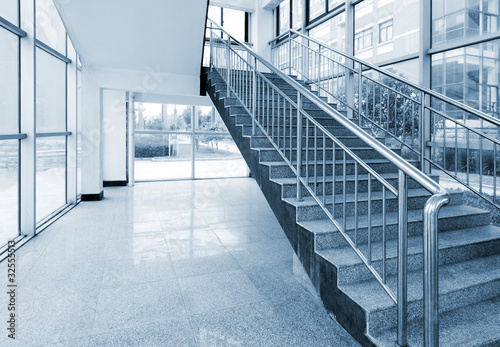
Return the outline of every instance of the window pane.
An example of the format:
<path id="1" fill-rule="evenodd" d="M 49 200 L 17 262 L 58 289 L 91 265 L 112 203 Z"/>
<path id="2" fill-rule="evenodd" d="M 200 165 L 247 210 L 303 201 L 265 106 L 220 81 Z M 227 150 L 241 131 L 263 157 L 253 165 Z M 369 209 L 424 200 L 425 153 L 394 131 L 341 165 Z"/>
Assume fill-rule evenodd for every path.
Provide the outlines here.
<path id="1" fill-rule="evenodd" d="M 178 179 L 190 179 L 192 176 L 191 170 L 192 166 L 192 148 L 191 135 L 177 134 L 163 135 L 137 134 L 134 136 L 135 144 L 135 179 L 139 181 Z"/>
<path id="2" fill-rule="evenodd" d="M 311 21 L 319 16 L 325 12 L 326 8 L 325 0 L 310 0 L 309 5 L 309 21 Z"/>
<path id="3" fill-rule="evenodd" d="M 191 127 L 191 114 L 192 110 L 191 106 L 181 105 L 162 104 L 150 103 L 136 103 L 136 112 L 135 131 L 190 131 Z"/>
<path id="4" fill-rule="evenodd" d="M 302 28 L 303 16 L 303 12 L 302 1 L 300 0 L 292 0 L 293 5 L 292 16 L 293 14 L 292 23 L 294 29 L 298 30 Z"/>
<path id="5" fill-rule="evenodd" d="M 230 135 L 197 135 L 195 145 L 196 150 L 195 155 L 195 172 L 196 178 L 212 178 L 235 177 L 243 177 L 247 176 L 247 166 L 236 145 Z"/>
<path id="6" fill-rule="evenodd" d="M 210 5 L 209 8 L 208 14 L 208 18 L 209 18 L 219 25 L 221 25 L 221 8 L 219 7 Z"/>
<path id="7" fill-rule="evenodd" d="M 355 36 L 359 39 L 355 41 L 356 50 L 361 52 L 356 53 L 356 56 L 372 63 L 379 63 L 404 57 L 419 52 L 419 0 L 406 0 L 403 5 L 401 1 L 389 0 L 378 1 L 366 0 L 355 6 Z M 365 31 L 372 28 L 372 34 L 370 35 Z"/>
<path id="8" fill-rule="evenodd" d="M 419 78 L 419 63 L 418 59 L 411 60 L 395 64 L 388 65 L 383 67 L 383 69 L 387 70 L 396 74 L 397 75 L 407 79 L 413 82 L 418 84 Z"/>
<path id="9" fill-rule="evenodd" d="M 319 25 L 309 31 L 309 35 L 313 38 L 325 43 L 333 47 L 341 50 L 345 50 L 345 15 L 346 14 L 342 13 Z"/>
<path id="10" fill-rule="evenodd" d="M 18 64 L 19 38 L 15 35 L 0 27 L 0 115 L 0 134 L 14 134 L 19 133 L 19 75 Z"/>
<path id="11" fill-rule="evenodd" d="M 38 138 L 36 141 L 36 219 L 37 223 L 59 208 L 66 204 L 66 137 L 48 137 L 46 138 Z"/>
<path id="12" fill-rule="evenodd" d="M 19 140 L 10 140 L 8 141 L 0 141 L 0 218 L 2 222 L 0 224 L 0 247 L 4 245 L 10 240 L 19 235 L 18 216 L 18 205 L 19 207 L 18 193 L 19 147 Z"/>
<path id="13" fill-rule="evenodd" d="M 235 38 L 243 43 L 245 40 L 245 11 L 234 10 L 225 8 L 223 10 L 223 28 Z"/>
<path id="14" fill-rule="evenodd" d="M 441 89 L 442 93 L 457 100 L 465 103 L 486 113 L 498 118 L 499 114 L 498 101 L 499 103 L 499 86 L 500 66 L 499 62 L 500 52 L 500 40 L 495 40 L 490 42 L 478 44 L 441 53 L 432 56 L 432 85 L 433 89 Z M 455 116 L 460 118 L 462 113 L 456 112 Z"/>
<path id="15" fill-rule="evenodd" d="M 66 30 L 54 5 L 53 0 L 36 0 L 36 31 L 37 39 L 43 42 L 52 48 L 64 55 L 66 54 Z"/>
<path id="16" fill-rule="evenodd" d="M 52 132 L 62 132 L 66 131 L 66 64 L 60 60 L 42 50 L 37 48 L 36 53 L 36 86 L 37 90 L 36 95 L 36 117 L 37 133 Z"/>
<path id="17" fill-rule="evenodd" d="M 290 0 L 284 0 L 279 6 L 279 34 L 282 34 L 288 31 L 290 27 Z"/>
<path id="18" fill-rule="evenodd" d="M 7 20 L 13 24 L 18 25 L 18 0 L 0 0 L 0 17 L 2 17 Z"/>
<path id="19" fill-rule="evenodd" d="M 196 131 L 210 132 L 224 132 L 229 133 L 219 114 L 214 107 L 201 107 L 197 106 L 195 109 L 195 119 Z"/>
<path id="20" fill-rule="evenodd" d="M 328 5 L 328 10 L 331 11 L 337 7 L 342 4 L 344 4 L 344 1 L 342 0 L 329 0 Z"/>
<path id="21" fill-rule="evenodd" d="M 500 24 L 498 19 L 500 3 L 498 0 L 476 0 L 472 1 L 458 0 L 434 0 L 432 6 L 432 41 L 434 45 L 437 45 L 465 38 L 472 38 L 490 33 L 494 33 L 500 31 Z"/>

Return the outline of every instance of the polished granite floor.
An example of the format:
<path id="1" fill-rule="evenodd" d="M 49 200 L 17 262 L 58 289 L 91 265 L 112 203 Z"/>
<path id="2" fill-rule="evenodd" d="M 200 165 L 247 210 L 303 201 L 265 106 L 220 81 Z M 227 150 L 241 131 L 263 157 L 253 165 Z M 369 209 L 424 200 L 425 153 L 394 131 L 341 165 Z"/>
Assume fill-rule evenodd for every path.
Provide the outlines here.
<path id="1" fill-rule="evenodd" d="M 225 179 L 137 184 L 134 188 L 123 187 L 106 189 L 104 201 L 82 203 L 18 251 L 17 338 L 15 344 L 6 338 L 7 294 L 2 295 L 0 317 L 2 323 L 0 342 L 1 346 L 212 346 L 357 346 L 356 342 L 328 315 L 316 297 L 311 293 L 303 271 L 273 214 L 253 179 Z M 6 261 L 0 263 L 2 293 L 6 287 Z"/>

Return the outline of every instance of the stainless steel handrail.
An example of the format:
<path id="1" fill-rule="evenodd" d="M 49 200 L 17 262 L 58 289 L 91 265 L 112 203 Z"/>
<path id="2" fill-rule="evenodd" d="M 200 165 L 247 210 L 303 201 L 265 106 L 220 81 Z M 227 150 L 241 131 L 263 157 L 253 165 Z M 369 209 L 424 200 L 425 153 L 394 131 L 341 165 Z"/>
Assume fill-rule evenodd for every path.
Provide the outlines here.
<path id="1" fill-rule="evenodd" d="M 333 118 L 358 137 L 401 170 L 430 192 L 434 194 L 446 193 L 446 190 L 439 185 L 439 184 L 423 173 L 414 166 L 375 139 L 364 130 L 336 111 L 328 104 L 309 90 L 284 73 L 254 52 L 247 46 L 231 36 L 231 40 L 238 42 L 239 45 L 245 48 L 247 52 L 259 61 L 263 65 L 286 82 L 295 89 L 305 96 L 319 107 L 327 114 Z M 231 35 L 216 23 L 208 19 L 218 28 L 219 28 L 228 35 Z"/>
<path id="2" fill-rule="evenodd" d="M 500 119 L 495 118 L 469 106 L 461 103 L 444 95 L 443 95 L 432 90 L 421 86 L 402 77 L 381 68 L 375 65 L 345 53 L 320 41 L 310 37 L 291 29 L 286 33 L 283 34 L 285 38 L 287 33 L 290 33 L 299 36 L 317 44 L 362 65 L 366 66 L 370 69 L 395 79 L 408 85 L 417 90 L 450 104 L 462 110 L 472 114 L 482 119 L 498 126 L 500 126 Z"/>
<path id="3" fill-rule="evenodd" d="M 398 241 L 398 293 L 402 299 L 397 301 L 398 317 L 398 345 L 406 345 L 407 297 L 407 281 L 406 277 L 407 265 L 407 216 L 405 216 L 407 205 L 407 178 L 409 177 L 433 194 L 427 201 L 424 208 L 424 240 L 431 240 L 430 242 L 424 243 L 424 287 L 425 339 L 438 344 L 437 316 L 438 298 L 437 283 L 438 279 L 437 268 L 437 246 L 431 241 L 437 239 L 437 219 L 440 208 L 449 202 L 449 196 L 446 190 L 433 180 L 394 152 L 390 150 L 360 127 L 342 115 L 317 96 L 254 52 L 246 45 L 233 37 L 216 23 L 209 19 L 211 28 L 215 27 L 228 35 L 227 81 L 228 83 L 227 96 L 230 91 L 229 83 L 230 73 L 230 41 L 237 42 L 255 61 L 253 68 L 254 77 L 257 61 L 288 84 L 298 92 L 298 106 L 302 104 L 301 96 L 305 97 L 340 124 L 398 168 L 399 174 L 399 187 L 400 191 L 398 195 L 399 206 Z M 254 126 L 256 121 L 255 105 L 251 114 L 253 119 L 252 126 Z M 253 98 L 255 103 L 256 95 L 255 76 L 253 82 Z M 308 183 L 298 176 L 297 185 L 301 182 L 309 189 Z M 298 161 L 296 175 L 301 175 L 300 164 Z M 297 121 L 301 120 L 302 109 L 297 114 Z M 299 154 L 300 144 L 302 140 L 297 140 Z M 344 190 L 344 211 L 345 209 L 345 188 Z M 367 66 L 371 65 L 354 59 Z M 431 91 L 430 95 L 436 94 Z"/>

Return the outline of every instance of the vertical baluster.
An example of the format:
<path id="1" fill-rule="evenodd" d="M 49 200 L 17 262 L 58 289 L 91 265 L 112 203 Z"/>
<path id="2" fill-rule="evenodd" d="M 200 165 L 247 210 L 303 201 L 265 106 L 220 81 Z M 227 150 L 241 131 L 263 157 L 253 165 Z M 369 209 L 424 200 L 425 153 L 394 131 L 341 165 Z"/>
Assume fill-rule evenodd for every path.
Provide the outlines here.
<path id="1" fill-rule="evenodd" d="M 376 109 L 375 111 L 376 99 L 376 87 L 375 83 L 371 83 L 373 84 L 373 91 L 372 108 L 372 117 L 371 117 L 373 122 L 375 122 L 375 115 Z"/>
<path id="2" fill-rule="evenodd" d="M 415 105 L 413 101 L 412 102 L 412 108 L 411 119 L 412 123 L 411 140 L 411 148 L 414 148 L 415 130 Z"/>
<path id="3" fill-rule="evenodd" d="M 403 115 L 402 132 L 403 143 L 406 144 L 406 115 L 408 108 L 408 100 L 405 100 L 404 104 Z"/>
<path id="4" fill-rule="evenodd" d="M 382 238 L 383 236 L 382 243 L 382 250 L 383 256 L 382 254 L 383 268 L 383 282 L 385 285 L 386 281 L 387 270 L 386 261 L 386 209 L 386 188 L 387 187 L 383 186 L 382 193 Z"/>
<path id="5" fill-rule="evenodd" d="M 469 168 L 470 164 L 469 156 L 470 140 L 470 134 L 469 130 L 465 129 L 464 129 L 466 132 L 466 181 L 467 185 L 470 185 L 469 178 L 470 172 Z"/>
<path id="6" fill-rule="evenodd" d="M 458 125 L 459 124 L 455 123 L 455 159 L 455 175 L 457 175 L 458 169 Z"/>
<path id="7" fill-rule="evenodd" d="M 306 182 L 308 186 L 309 184 L 309 120 L 310 119 L 306 118 L 306 142 L 305 146 L 306 150 L 305 149 L 306 161 Z"/>
<path id="8" fill-rule="evenodd" d="M 398 256 L 397 260 L 398 264 L 397 269 L 397 273 L 398 277 L 397 282 L 397 342 L 399 346 L 407 346 L 407 251 L 408 247 L 407 236 L 407 196 L 408 191 L 407 180 L 407 176 L 403 171 L 399 170 L 398 187 Z"/>
<path id="9" fill-rule="evenodd" d="M 358 124 L 361 128 L 362 124 L 362 115 L 361 117 L 362 111 L 362 95 L 363 97 L 362 88 L 362 64 L 359 64 L 358 77 Z"/>
<path id="10" fill-rule="evenodd" d="M 389 90 L 387 93 L 387 101 L 385 115 L 384 119 L 385 127 L 384 127 L 388 133 L 389 131 L 389 124 L 390 106 L 390 96 L 391 94 Z"/>
<path id="11" fill-rule="evenodd" d="M 333 154 L 332 171 L 332 175 L 333 181 L 335 184 L 336 180 L 336 144 L 337 143 L 333 142 L 333 149 L 332 156 Z M 332 189 L 332 214 L 333 218 L 336 218 L 335 211 L 335 206 L 336 200 L 335 189 Z"/>
<path id="12" fill-rule="evenodd" d="M 323 187 L 323 191 L 322 198 L 323 206 L 326 206 L 326 136 L 324 132 L 323 133 L 323 142 L 322 140 L 323 146 L 323 173 L 322 171 L 323 177 L 323 183 L 322 181 Z M 334 188 L 335 187 L 331 188 L 334 189 Z"/>
<path id="13" fill-rule="evenodd" d="M 480 135 L 478 135 L 479 139 L 479 154 L 480 158 L 479 163 L 479 190 L 481 194 L 483 191 L 483 137 Z"/>
<path id="14" fill-rule="evenodd" d="M 257 60 L 258 59 L 254 58 L 254 65 L 252 71 L 252 111 L 253 115 L 252 128 L 252 135 L 255 135 L 256 109 L 256 103 L 257 97 L 256 92 L 257 80 L 256 82 L 257 73 L 256 75 L 257 65 Z"/>
<path id="15" fill-rule="evenodd" d="M 276 107 L 277 111 L 277 141 L 278 149 L 281 149 L 280 144 L 280 100 L 281 96 L 278 92 L 277 95 L 277 103 Z"/>
<path id="16" fill-rule="evenodd" d="M 270 114 L 269 115 L 270 108 L 270 84 L 267 84 L 267 126 L 268 132 L 269 134 L 269 130 Z"/>
<path id="17" fill-rule="evenodd" d="M 275 91 L 273 88 L 272 93 L 272 129 L 271 129 L 273 141 L 274 141 L 275 137 L 275 125 L 274 127 L 275 121 Z"/>
<path id="18" fill-rule="evenodd" d="M 346 193 L 346 181 L 347 167 L 346 156 L 346 152 L 347 151 L 343 150 L 343 231 L 347 233 L 347 227 L 346 229 L 347 223 L 347 213 L 346 206 L 347 208 Z"/>
<path id="19" fill-rule="evenodd" d="M 443 118 L 443 167 L 445 170 L 447 169 L 446 164 L 446 135 L 447 129 L 446 124 L 446 120 L 447 119 Z"/>
<path id="20" fill-rule="evenodd" d="M 355 162 L 355 167 L 354 188 L 354 222 L 355 224 L 354 229 L 355 229 L 354 233 L 355 243 L 356 247 L 358 247 L 358 224 L 359 226 L 358 219 L 358 177 L 359 179 L 358 172 L 358 164 L 359 163 Z"/>
<path id="21" fill-rule="evenodd" d="M 399 97 L 400 96 L 396 95 L 395 105 L 394 112 L 394 134 L 397 138 L 397 111 L 398 113 L 397 101 Z"/>
<path id="22" fill-rule="evenodd" d="M 371 214 L 371 200 L 372 196 L 371 185 L 371 175 L 372 174 L 368 173 L 368 181 L 367 183 L 368 187 L 367 189 L 368 193 L 367 210 L 368 214 L 367 218 L 368 226 L 367 240 L 368 244 L 368 262 L 370 266 L 372 262 L 372 250 L 371 233 L 372 229 L 371 222 L 372 217 Z"/>
<path id="23" fill-rule="evenodd" d="M 293 115 L 292 104 L 290 102 L 290 119 L 289 136 L 290 154 L 290 160 L 292 163 L 293 159 Z"/>
<path id="24" fill-rule="evenodd" d="M 494 142 L 493 144 L 494 151 L 493 161 L 494 165 L 493 174 L 493 196 L 495 203 L 496 201 L 496 182 L 497 162 L 497 146 Z"/>
<path id="25" fill-rule="evenodd" d="M 297 187 L 297 201 L 302 201 L 302 186 L 300 180 L 302 173 L 302 140 L 301 142 L 302 136 L 302 99 L 299 91 L 297 94 L 297 183 L 296 181 Z M 308 181 L 305 182 L 308 184 Z"/>
<path id="26" fill-rule="evenodd" d="M 288 101 L 284 98 L 283 112 L 284 116 L 284 129 L 283 133 L 284 137 L 283 136 L 284 148 L 284 153 L 286 157 L 287 155 L 288 145 L 291 149 L 291 144 L 289 144 L 287 143 L 289 128 L 289 124 L 287 127 L 286 122 L 286 120 L 289 119 L 288 113 Z M 289 158 L 290 161 L 292 161 L 291 155 Z"/>
<path id="27" fill-rule="evenodd" d="M 317 195 L 317 153 L 317 126 L 314 126 L 314 192 L 317 197 Z"/>

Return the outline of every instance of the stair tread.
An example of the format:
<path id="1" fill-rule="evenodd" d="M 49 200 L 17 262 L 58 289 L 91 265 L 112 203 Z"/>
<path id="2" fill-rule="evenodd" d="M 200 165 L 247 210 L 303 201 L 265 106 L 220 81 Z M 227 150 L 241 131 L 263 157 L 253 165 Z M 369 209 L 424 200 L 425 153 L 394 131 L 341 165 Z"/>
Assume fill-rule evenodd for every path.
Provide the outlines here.
<path id="1" fill-rule="evenodd" d="M 481 214 L 489 214 L 489 212 L 485 210 L 465 205 L 455 205 L 451 206 L 445 206 L 441 208 L 439 215 L 440 219 L 450 218 L 462 216 Z M 298 224 L 304 228 L 314 233 L 319 233 L 334 232 L 336 229 L 330 219 L 319 219 L 321 220 L 305 221 L 299 221 Z M 419 222 L 423 220 L 422 209 L 416 210 L 408 210 L 408 223 Z M 397 212 L 390 212 L 386 214 L 386 225 L 397 224 Z M 378 227 L 382 225 L 382 213 L 377 213 L 372 215 L 372 227 Z M 348 217 L 346 222 L 348 230 L 353 230 L 354 216 Z M 364 228 L 368 225 L 366 219 L 362 218 L 358 222 L 358 228 Z"/>
<path id="2" fill-rule="evenodd" d="M 468 288 L 491 282 L 500 280 L 500 254 L 490 256 L 439 266 L 439 291 L 440 295 L 462 290 Z M 340 285 L 339 288 L 347 295 L 367 311 L 372 312 L 394 306 L 395 305 L 379 283 L 375 279 L 371 280 Z M 422 270 L 414 271 L 408 273 L 408 301 L 409 303 L 421 300 L 423 296 L 422 281 Z M 387 276 L 387 284 L 395 293 L 397 286 L 397 276 Z"/>
<path id="3" fill-rule="evenodd" d="M 284 165 L 288 166 L 287 162 L 281 161 L 261 161 L 260 163 L 267 166 L 284 166 Z M 388 163 L 390 161 L 386 159 L 363 159 L 362 161 L 368 164 Z M 326 160 L 326 164 L 333 164 L 333 160 Z M 310 160 L 308 161 L 309 165 L 314 165 L 314 160 Z M 354 163 L 354 160 L 347 160 L 345 161 L 349 164 Z M 336 160 L 336 165 L 340 165 L 337 163 L 343 163 L 343 160 L 339 160 L 337 161 Z M 415 160 L 407 160 L 408 162 L 413 163 L 417 163 L 417 161 Z M 321 160 L 316 163 L 321 164 L 322 164 L 323 160 Z M 295 166 L 296 162 L 295 161 L 291 164 Z M 303 161 L 303 165 L 305 165 L 305 161 Z"/>
<path id="4" fill-rule="evenodd" d="M 290 204 L 298 207 L 309 206 L 314 206 L 318 204 L 315 199 L 309 196 L 305 196 L 307 197 L 303 197 L 302 201 L 297 201 L 295 197 L 287 198 L 282 199 Z M 429 196 L 433 195 L 425 189 L 421 188 L 416 188 L 412 189 L 408 189 L 408 198 L 414 197 Z M 371 201 L 378 200 L 383 200 L 383 191 L 372 191 L 371 196 Z M 368 192 L 358 192 L 358 202 L 368 200 Z M 346 193 L 346 202 L 354 202 L 355 194 L 353 193 Z M 335 194 L 337 204 L 344 202 L 343 201 L 343 194 Z M 386 193 L 386 199 L 397 199 L 392 193 L 387 190 Z M 334 201 L 331 195 L 327 195 L 325 199 L 326 204 L 330 204 Z M 461 194 L 461 191 L 454 191 L 450 190 L 447 192 L 451 195 Z"/>
<path id="5" fill-rule="evenodd" d="M 486 225 L 477 227 L 443 232 L 439 233 L 439 249 L 444 249 L 492 240 L 500 238 L 500 228 L 492 225 Z M 318 251 L 316 252 L 327 260 L 339 267 L 356 265 L 362 263 L 359 257 L 355 254 L 349 245 L 344 247 L 334 248 Z M 422 253 L 423 238 L 422 234 L 408 237 L 408 254 L 410 255 Z M 372 261 L 382 261 L 382 242 L 372 242 Z M 387 259 L 393 258 L 397 258 L 397 240 L 393 239 L 386 242 L 387 248 Z M 367 244 L 360 244 L 359 248 L 366 256 L 368 247 Z"/>
<path id="6" fill-rule="evenodd" d="M 279 184 L 285 185 L 292 184 L 296 185 L 296 178 L 290 177 L 285 177 L 283 178 L 271 178 L 270 180 Z M 380 176 L 387 180 L 392 179 L 399 179 L 399 173 L 381 173 Z M 363 181 L 368 180 L 368 174 L 358 174 L 358 181 Z M 356 181 L 356 175 L 346 175 L 346 181 Z M 325 176 L 325 182 L 330 183 L 333 181 L 333 176 Z M 343 176 L 341 175 L 336 175 L 336 182 L 343 182 Z M 317 176 L 317 182 L 320 183 L 323 181 L 323 176 Z M 309 177 L 309 183 L 314 183 L 315 180 L 314 177 Z M 433 175 L 429 175 L 427 176 L 432 177 L 436 178 L 440 175 Z M 354 149 L 359 149 L 358 147 Z"/>
<path id="7" fill-rule="evenodd" d="M 486 300 L 454 310 L 439 314 L 439 328 L 440 346 L 446 346 L 476 347 L 485 344 L 489 344 L 497 346 L 500 338 L 500 296 Z M 409 323 L 408 328 L 408 346 L 423 346 L 423 320 L 417 320 Z M 396 329 L 388 329 L 375 332 L 371 336 L 379 346 L 394 347 L 394 342 L 396 339 Z"/>

